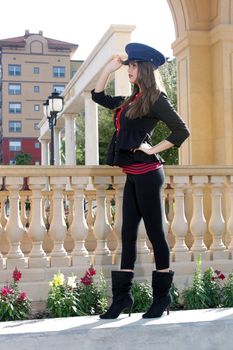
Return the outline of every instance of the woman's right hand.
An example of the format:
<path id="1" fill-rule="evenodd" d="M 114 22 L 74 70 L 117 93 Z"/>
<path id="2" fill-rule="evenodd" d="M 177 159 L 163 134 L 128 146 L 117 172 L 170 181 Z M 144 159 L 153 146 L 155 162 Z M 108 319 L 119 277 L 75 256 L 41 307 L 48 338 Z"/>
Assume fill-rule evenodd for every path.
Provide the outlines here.
<path id="1" fill-rule="evenodd" d="M 119 55 L 115 55 L 117 56 L 114 56 L 112 60 L 106 65 L 105 70 L 105 71 L 109 73 L 109 74 L 119 69 L 123 64 L 121 57 Z"/>

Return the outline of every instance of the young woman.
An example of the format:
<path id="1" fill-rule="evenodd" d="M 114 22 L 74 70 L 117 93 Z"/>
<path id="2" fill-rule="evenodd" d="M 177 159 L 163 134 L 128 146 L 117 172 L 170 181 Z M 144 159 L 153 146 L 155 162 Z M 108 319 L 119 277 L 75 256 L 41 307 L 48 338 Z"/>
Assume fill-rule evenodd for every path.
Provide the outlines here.
<path id="1" fill-rule="evenodd" d="M 107 164 L 120 166 L 127 175 L 123 197 L 122 250 L 120 271 L 112 271 L 112 285 L 113 301 L 107 312 L 99 317 L 103 319 L 117 318 L 124 309 L 129 308 L 129 316 L 133 305 L 133 297 L 131 291 L 134 266 L 136 259 L 136 244 L 138 227 L 141 219 L 143 219 L 148 236 L 152 245 L 155 259 L 156 270 L 152 272 L 153 301 L 151 307 L 142 317 L 147 318 L 160 317 L 166 309 L 168 314 L 171 298 L 169 292 L 173 278 L 174 272 L 169 270 L 169 249 L 164 232 L 162 216 L 162 203 L 161 194 L 164 178 L 163 161 L 159 153 L 174 146 L 179 147 L 189 135 L 188 129 L 184 122 L 171 105 L 165 93 L 161 91 L 155 77 L 155 72 L 159 66 L 165 63 L 165 58 L 160 52 L 149 46 L 138 43 L 129 43 L 125 49 L 129 59 L 123 62 L 120 56 L 116 56 L 105 67 L 92 93 L 92 100 L 105 107 L 114 111 L 114 123 L 116 129 L 109 147 Z M 122 96 L 108 96 L 104 91 L 111 73 L 121 68 L 123 64 L 128 64 L 128 76 L 133 88 L 131 96 L 126 98 Z M 159 119 L 167 125 L 171 132 L 167 138 L 156 145 L 152 145 L 150 137 Z"/>

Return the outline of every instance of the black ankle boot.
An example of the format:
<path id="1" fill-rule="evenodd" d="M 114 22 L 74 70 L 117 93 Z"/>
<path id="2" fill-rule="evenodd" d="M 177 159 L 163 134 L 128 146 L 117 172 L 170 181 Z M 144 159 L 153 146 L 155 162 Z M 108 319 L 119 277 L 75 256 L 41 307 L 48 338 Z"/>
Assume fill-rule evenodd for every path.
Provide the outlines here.
<path id="1" fill-rule="evenodd" d="M 134 301 L 133 297 L 131 293 L 132 281 L 134 274 L 133 272 L 123 271 L 112 271 L 112 290 L 113 298 L 112 303 L 109 309 L 104 314 L 100 315 L 101 320 L 102 319 L 114 319 L 118 317 L 123 310 L 128 309 L 129 311 L 129 316 L 130 316 Z"/>
<path id="2" fill-rule="evenodd" d="M 164 272 L 153 271 L 152 276 L 153 299 L 153 300 L 152 304 L 149 309 L 146 313 L 141 316 L 144 318 L 152 318 L 161 317 L 164 311 L 167 310 L 167 314 L 169 314 L 169 309 L 171 302 L 170 289 L 172 282 L 174 274 L 174 271 Z"/>

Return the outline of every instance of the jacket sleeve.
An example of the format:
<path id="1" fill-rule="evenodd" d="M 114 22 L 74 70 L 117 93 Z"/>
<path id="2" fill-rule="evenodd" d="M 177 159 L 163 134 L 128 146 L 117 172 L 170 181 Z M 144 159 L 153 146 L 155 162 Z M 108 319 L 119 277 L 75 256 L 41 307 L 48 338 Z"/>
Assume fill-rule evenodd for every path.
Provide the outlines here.
<path id="1" fill-rule="evenodd" d="M 116 108 L 124 101 L 124 97 L 120 96 L 112 96 L 105 94 L 105 92 L 104 91 L 100 92 L 95 92 L 94 88 L 91 92 L 92 98 L 93 101 L 100 105 L 104 107 L 112 110 Z"/>
<path id="2" fill-rule="evenodd" d="M 181 117 L 176 111 L 171 104 L 167 97 L 164 93 L 161 93 L 159 98 L 154 104 L 152 107 L 152 114 L 159 120 L 163 121 L 167 126 L 170 130 L 171 132 L 167 138 L 165 139 L 168 141 L 175 145 L 175 146 L 180 147 L 184 140 L 189 137 L 190 133 L 189 130 L 184 121 Z"/>

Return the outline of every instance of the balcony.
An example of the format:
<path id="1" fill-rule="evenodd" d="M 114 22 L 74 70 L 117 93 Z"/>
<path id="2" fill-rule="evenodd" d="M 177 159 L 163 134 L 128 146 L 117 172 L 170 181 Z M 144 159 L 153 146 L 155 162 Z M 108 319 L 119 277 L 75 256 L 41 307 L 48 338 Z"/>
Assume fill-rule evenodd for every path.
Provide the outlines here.
<path id="1" fill-rule="evenodd" d="M 16 265 L 23 273 L 22 286 L 34 301 L 46 300 L 49 279 L 59 270 L 68 276 L 74 273 L 80 277 L 92 262 L 96 269 L 103 271 L 107 280 L 110 276 L 110 270 L 119 268 L 121 247 L 120 235 L 122 199 L 125 176 L 120 169 L 103 166 L 69 166 L 57 167 L 35 166 L 2 166 L 0 172 L 4 184 L 0 193 L 1 211 L 0 218 L 1 228 L 0 251 L 0 281 L 7 281 Z M 171 267 L 175 272 L 175 284 L 181 289 L 191 280 L 196 257 L 201 254 L 203 268 L 211 266 L 226 273 L 232 271 L 233 225 L 233 167 L 229 166 L 222 167 L 216 166 L 207 167 L 197 166 L 165 166 L 166 177 L 163 191 L 164 205 L 164 223 L 170 248 Z M 150 280 L 151 271 L 154 267 L 153 254 L 142 222 L 139 229 L 137 262 L 135 271 L 137 280 Z M 27 178 L 28 190 L 22 190 L 24 178 Z"/>

